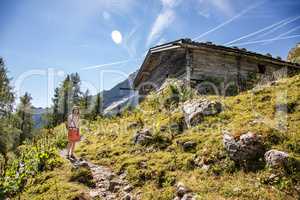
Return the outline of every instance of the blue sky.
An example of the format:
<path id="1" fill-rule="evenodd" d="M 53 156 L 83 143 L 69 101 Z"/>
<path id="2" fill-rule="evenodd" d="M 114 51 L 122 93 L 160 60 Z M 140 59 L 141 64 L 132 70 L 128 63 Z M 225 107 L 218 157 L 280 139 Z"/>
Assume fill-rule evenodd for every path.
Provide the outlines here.
<path id="1" fill-rule="evenodd" d="M 53 93 L 52 88 L 58 85 L 66 73 L 79 72 L 84 83 L 82 88 L 89 88 L 94 94 L 99 90 L 111 88 L 128 74 L 137 70 L 140 66 L 146 51 L 152 46 L 181 38 L 191 38 L 200 41 L 211 41 L 218 44 L 236 45 L 264 54 L 269 52 L 274 56 L 280 56 L 285 59 L 290 48 L 300 41 L 300 1 L 294 0 L 179 0 L 24 0 L 1 0 L 0 25 L 0 56 L 4 58 L 14 84 L 17 95 L 21 95 L 26 91 L 31 92 L 34 106 L 50 106 Z"/>

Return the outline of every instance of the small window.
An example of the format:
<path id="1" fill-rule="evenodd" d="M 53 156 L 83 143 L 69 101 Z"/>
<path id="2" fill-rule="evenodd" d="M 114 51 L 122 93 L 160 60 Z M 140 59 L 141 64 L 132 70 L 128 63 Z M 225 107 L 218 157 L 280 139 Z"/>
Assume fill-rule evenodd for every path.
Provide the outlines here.
<path id="1" fill-rule="evenodd" d="M 266 72 L 266 68 L 265 65 L 259 64 L 258 65 L 258 71 L 260 74 L 264 74 Z"/>

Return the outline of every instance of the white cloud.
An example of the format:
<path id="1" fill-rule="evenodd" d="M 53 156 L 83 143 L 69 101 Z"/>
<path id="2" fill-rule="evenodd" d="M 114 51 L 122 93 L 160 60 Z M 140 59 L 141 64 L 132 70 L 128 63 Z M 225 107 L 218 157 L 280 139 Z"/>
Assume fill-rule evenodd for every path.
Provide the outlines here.
<path id="1" fill-rule="evenodd" d="M 163 31 L 171 25 L 175 19 L 175 12 L 171 9 L 165 9 L 157 16 L 156 20 L 155 20 L 147 39 L 147 46 L 148 46 L 161 35 Z"/>
<path id="2" fill-rule="evenodd" d="M 207 18 L 217 11 L 221 12 L 224 15 L 228 16 L 232 16 L 234 13 L 234 11 L 232 3 L 230 0 L 198 0 L 199 5 L 199 9 L 198 13 L 203 16 Z"/>
<path id="3" fill-rule="evenodd" d="M 176 17 L 176 14 L 174 10 L 176 6 L 177 6 L 180 4 L 181 0 L 161 0 L 161 3 L 163 7 L 161 12 L 159 13 L 154 22 L 151 28 L 150 34 L 148 36 L 146 45 L 149 46 L 151 43 L 159 38 L 166 28 L 168 28 L 174 21 Z"/>
<path id="4" fill-rule="evenodd" d="M 137 35 L 138 26 L 134 26 L 136 27 L 132 28 L 130 32 L 124 36 L 123 43 L 123 49 L 124 47 L 130 57 L 133 58 L 133 57 L 137 57 L 137 51 L 136 46 L 140 45 L 139 44 L 139 35 Z"/>

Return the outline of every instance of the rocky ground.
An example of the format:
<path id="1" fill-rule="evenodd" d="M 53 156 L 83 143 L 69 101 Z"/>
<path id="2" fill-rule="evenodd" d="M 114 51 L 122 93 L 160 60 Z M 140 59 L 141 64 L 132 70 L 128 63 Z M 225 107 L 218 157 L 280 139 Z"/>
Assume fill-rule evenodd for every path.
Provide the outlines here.
<path id="1" fill-rule="evenodd" d="M 94 199 L 99 198 L 105 200 L 111 200 L 120 199 L 129 200 L 134 199 L 130 193 L 132 189 L 132 186 L 128 184 L 125 178 L 125 174 L 118 175 L 112 172 L 110 168 L 102 166 L 96 165 L 90 162 L 80 158 L 78 159 L 69 159 L 72 164 L 74 168 L 85 168 L 91 171 L 94 184 L 89 191 L 89 196 Z M 66 160 L 66 150 L 62 150 L 60 154 Z"/>

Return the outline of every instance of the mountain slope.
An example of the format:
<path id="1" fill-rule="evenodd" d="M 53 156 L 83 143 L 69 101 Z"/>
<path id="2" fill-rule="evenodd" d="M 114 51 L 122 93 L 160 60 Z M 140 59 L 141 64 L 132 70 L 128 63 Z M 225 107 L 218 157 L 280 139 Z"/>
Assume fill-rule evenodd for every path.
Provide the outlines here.
<path id="1" fill-rule="evenodd" d="M 117 102 L 134 94 L 132 90 L 128 90 L 132 88 L 132 83 L 136 75 L 136 72 L 135 72 L 131 74 L 130 74 L 127 79 L 119 83 L 109 90 L 105 90 L 102 92 L 103 102 L 103 108 L 105 109 L 115 102 Z"/>
<path id="2" fill-rule="evenodd" d="M 85 139 L 79 144 L 76 150 L 77 155 L 98 165 L 103 165 L 109 167 L 117 174 L 126 174 L 127 181 L 134 187 L 132 192 L 136 198 L 145 200 L 156 199 L 168 200 L 173 199 L 182 192 L 175 185 L 180 184 L 190 189 L 196 199 L 237 199 L 241 200 L 264 199 L 268 200 L 287 199 L 299 199 L 300 179 L 299 167 L 300 147 L 300 74 L 291 78 L 286 78 L 268 85 L 230 97 L 208 96 L 198 96 L 194 91 L 184 88 L 175 82 L 165 88 L 159 93 L 154 93 L 148 96 L 136 109 L 124 111 L 122 115 L 118 117 L 97 119 L 97 121 L 83 121 L 82 133 Z M 257 160 L 258 165 L 247 167 L 246 163 L 236 163 L 224 148 L 223 139 L 225 130 L 233 135 L 236 140 L 241 139 L 244 133 L 252 132 L 260 138 L 265 151 L 272 149 L 283 151 L 290 155 L 286 165 L 275 167 L 265 165 L 263 156 Z M 223 109 L 210 115 L 201 115 L 198 121 L 193 121 L 193 125 L 188 128 L 185 124 L 182 106 L 189 102 L 201 101 L 207 99 L 202 102 L 220 102 Z M 46 189 L 36 192 L 35 187 L 40 184 L 39 181 L 32 181 L 26 187 L 22 195 L 34 199 L 40 199 L 55 188 L 48 184 Z M 58 185 L 75 184 L 71 181 L 58 179 Z M 78 194 L 77 188 L 73 190 L 68 186 L 67 190 L 69 196 Z M 87 187 L 77 182 L 75 186 L 80 188 L 81 193 Z M 64 135 L 62 126 L 54 130 L 60 135 Z M 59 196 L 63 199 L 64 192 L 60 191 Z M 287 110 L 287 115 L 281 115 L 283 110 Z M 58 167 L 54 172 L 61 171 Z M 49 181 L 55 181 L 50 176 Z"/>
<path id="3" fill-rule="evenodd" d="M 125 172 L 129 181 L 135 186 L 135 193 L 142 199 L 171 199 L 175 197 L 175 182 L 182 182 L 194 192 L 201 199 L 299 199 L 299 171 L 294 171 L 289 174 L 284 171 L 277 171 L 269 167 L 261 166 L 253 171 L 244 168 L 235 164 L 229 157 L 223 145 L 223 130 L 228 130 L 237 138 L 244 133 L 251 132 L 261 136 L 266 150 L 273 149 L 285 151 L 294 159 L 299 159 L 300 153 L 300 100 L 300 75 L 288 79 L 284 79 L 263 88 L 242 93 L 234 97 L 224 97 L 208 96 L 204 98 L 221 102 L 224 110 L 219 114 L 205 117 L 201 123 L 189 129 L 180 130 L 183 115 L 180 106 L 168 106 L 173 95 L 171 90 L 167 88 L 162 93 L 150 95 L 140 106 L 139 110 L 125 112 L 121 117 L 110 119 L 102 119 L 88 125 L 87 139 L 77 150 L 77 154 L 98 164 L 110 166 L 118 173 Z M 135 136 L 146 128 L 150 129 L 152 139 L 142 145 L 134 144 Z M 287 110 L 286 123 L 277 118 L 279 105 L 286 105 Z M 186 91 L 180 94 L 182 101 L 189 99 L 191 94 Z M 193 144 L 191 149 L 185 149 L 184 144 Z M 193 94 L 192 99 L 203 98 Z M 281 129 L 282 122 L 286 127 Z M 174 129 L 174 123 L 178 125 Z"/>

